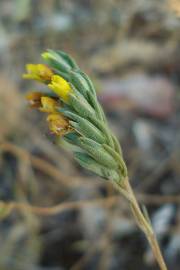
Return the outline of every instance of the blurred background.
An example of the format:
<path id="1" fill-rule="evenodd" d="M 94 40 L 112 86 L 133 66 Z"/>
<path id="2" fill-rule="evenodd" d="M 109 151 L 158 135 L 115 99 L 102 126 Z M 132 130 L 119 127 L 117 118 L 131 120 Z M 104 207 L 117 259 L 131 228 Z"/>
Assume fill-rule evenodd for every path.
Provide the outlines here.
<path id="1" fill-rule="evenodd" d="M 109 183 L 80 168 L 74 161 L 71 153 L 55 145 L 55 139 L 48 131 L 44 115 L 28 108 L 25 99 L 25 93 L 32 89 L 40 89 L 41 85 L 33 82 L 22 80 L 25 63 L 41 63 L 40 54 L 48 48 L 63 50 L 73 56 L 83 70 L 91 76 L 96 87 L 99 99 L 105 110 L 110 126 L 120 141 L 128 167 L 132 185 L 142 206 L 146 205 L 169 269 L 177 270 L 180 263 L 180 168 L 179 164 L 180 156 L 180 26 L 180 0 L 174 0 L 61 0 L 0 0 L 0 269 L 7 270 L 149 270 L 158 270 L 144 236 L 137 228 L 129 211 L 127 203 L 115 192 Z M 18 202 L 18 209 L 6 208 L 4 202 Z M 37 207 L 53 207 L 50 211 Z M 21 207 L 30 203 L 34 208 Z"/>

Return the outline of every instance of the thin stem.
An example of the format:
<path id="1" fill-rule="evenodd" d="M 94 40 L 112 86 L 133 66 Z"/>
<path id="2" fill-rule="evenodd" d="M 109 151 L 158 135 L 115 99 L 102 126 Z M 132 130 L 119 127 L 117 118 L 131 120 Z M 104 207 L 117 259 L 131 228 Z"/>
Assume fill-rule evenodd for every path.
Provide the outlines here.
<path id="1" fill-rule="evenodd" d="M 152 227 L 151 225 L 144 215 L 140 208 L 135 195 L 132 189 L 128 178 L 127 178 L 121 183 L 116 183 L 116 187 L 119 191 L 128 201 L 129 202 L 132 213 L 138 226 L 144 233 L 150 245 L 155 258 L 161 270 L 167 270 L 167 267 L 163 258 L 161 250 L 154 232 Z"/>

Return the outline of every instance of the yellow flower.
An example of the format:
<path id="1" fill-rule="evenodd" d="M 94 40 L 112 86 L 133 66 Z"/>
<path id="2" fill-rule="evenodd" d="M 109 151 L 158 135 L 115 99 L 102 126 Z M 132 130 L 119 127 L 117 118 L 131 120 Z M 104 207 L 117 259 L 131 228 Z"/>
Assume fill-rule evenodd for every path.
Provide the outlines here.
<path id="1" fill-rule="evenodd" d="M 57 135 L 62 136 L 70 132 L 71 130 L 72 132 L 72 129 L 69 124 L 69 122 L 65 117 L 58 113 L 52 113 L 54 114 L 50 114 L 47 118 L 47 120 L 49 124 L 49 128 L 51 132 Z"/>
<path id="2" fill-rule="evenodd" d="M 50 84 L 48 84 L 49 88 L 53 90 L 65 103 L 68 103 L 69 94 L 73 92 L 72 91 L 70 84 L 64 79 L 61 76 L 57 75 L 53 75 L 51 79 L 52 79 Z"/>
<path id="3" fill-rule="evenodd" d="M 41 99 L 41 104 L 40 111 L 50 113 L 55 113 L 57 110 L 58 102 L 53 98 L 45 96 L 42 96 Z"/>
<path id="4" fill-rule="evenodd" d="M 41 105 L 41 99 L 43 95 L 42 93 L 38 92 L 29 92 L 26 96 L 26 98 L 28 101 L 31 108 L 39 108 Z"/>
<path id="5" fill-rule="evenodd" d="M 51 97 L 45 96 L 44 95 L 44 94 L 40 92 L 37 92 L 33 91 L 35 92 L 30 92 L 26 95 L 26 99 L 27 99 L 31 108 L 36 108 L 40 110 L 42 112 L 53 113 L 57 112 L 58 103 L 56 99 Z"/>
<path id="6" fill-rule="evenodd" d="M 50 81 L 53 74 L 52 70 L 50 68 L 43 64 L 28 64 L 26 65 L 27 73 L 25 74 L 23 74 L 23 78 L 28 79 L 32 79 L 37 80 L 41 82 L 48 82 Z"/>

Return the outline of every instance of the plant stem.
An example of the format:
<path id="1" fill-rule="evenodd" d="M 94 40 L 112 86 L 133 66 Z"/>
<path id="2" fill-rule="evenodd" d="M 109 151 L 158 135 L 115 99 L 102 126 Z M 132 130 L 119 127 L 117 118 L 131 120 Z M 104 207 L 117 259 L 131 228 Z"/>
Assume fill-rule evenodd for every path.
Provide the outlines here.
<path id="1" fill-rule="evenodd" d="M 127 177 L 126 179 L 119 183 L 116 182 L 115 186 L 118 190 L 128 201 L 129 202 L 132 213 L 138 226 L 144 233 L 150 245 L 155 258 L 161 270 L 167 270 L 167 266 L 166 265 L 159 245 L 151 224 L 141 210 L 131 186 Z"/>

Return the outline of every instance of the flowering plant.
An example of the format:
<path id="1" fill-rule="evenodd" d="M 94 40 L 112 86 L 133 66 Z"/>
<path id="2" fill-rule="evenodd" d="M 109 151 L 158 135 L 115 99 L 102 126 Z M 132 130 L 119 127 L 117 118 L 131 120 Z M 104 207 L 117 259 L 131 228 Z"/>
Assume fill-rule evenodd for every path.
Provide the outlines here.
<path id="1" fill-rule="evenodd" d="M 97 99 L 96 92 L 92 82 L 86 74 L 82 71 L 71 57 L 62 51 L 56 51 L 51 50 L 41 54 L 47 65 L 41 64 L 28 64 L 26 67 L 27 73 L 22 76 L 26 79 L 33 79 L 45 84 L 49 87 L 47 92 L 31 92 L 27 94 L 27 99 L 31 107 L 39 109 L 42 113 L 47 113 L 47 120 L 50 131 L 59 137 L 61 137 L 71 145 L 74 145 L 73 150 L 75 158 L 81 166 L 97 174 L 107 180 L 109 180 L 128 201 L 136 222 L 139 227 L 145 234 L 149 242 L 160 269 L 165 270 L 167 269 L 159 246 L 152 227 L 146 212 L 142 212 L 139 206 L 133 191 L 129 182 L 127 169 L 123 157 L 120 145 L 108 126 L 103 110 Z"/>

